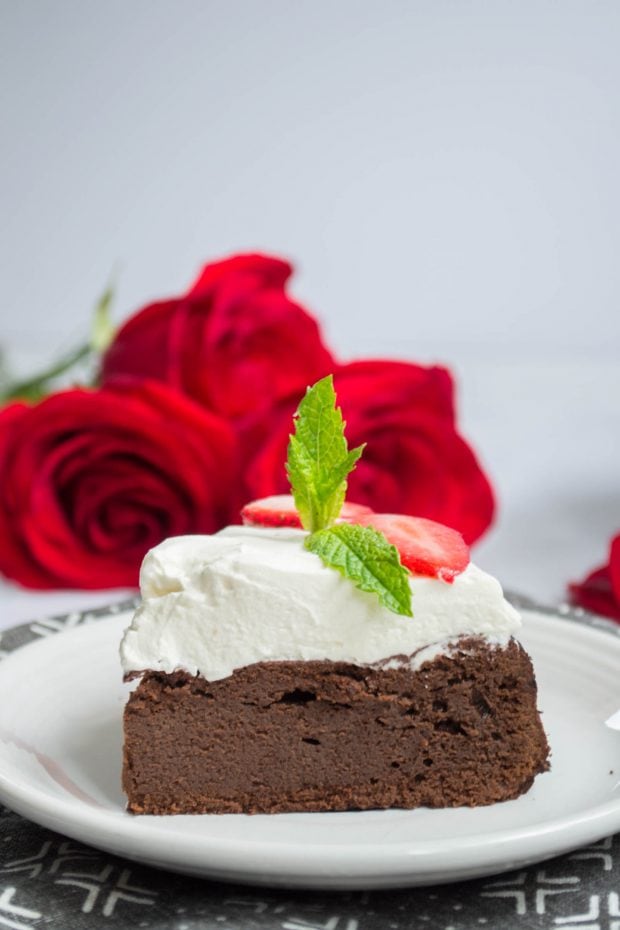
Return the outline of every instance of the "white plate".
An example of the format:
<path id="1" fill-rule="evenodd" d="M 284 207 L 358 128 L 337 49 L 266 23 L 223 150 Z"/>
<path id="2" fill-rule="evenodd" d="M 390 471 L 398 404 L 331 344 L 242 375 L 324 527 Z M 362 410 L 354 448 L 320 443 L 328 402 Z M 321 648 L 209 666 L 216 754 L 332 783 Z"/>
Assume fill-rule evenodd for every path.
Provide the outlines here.
<path id="1" fill-rule="evenodd" d="M 17 650 L 0 664 L 0 800 L 31 820 L 102 849 L 151 865 L 189 874 L 266 885 L 346 889 L 410 886 L 460 880 L 507 870 L 556 855 L 620 830 L 620 734 L 605 727 L 604 722 L 620 705 L 620 637 L 558 617 L 526 609 L 522 640 L 534 660 L 540 691 L 540 702 L 553 753 L 551 771 L 537 778 L 533 788 L 521 799 L 478 809 L 352 812 L 328 814 L 137 817 L 126 814 L 120 786 L 121 713 L 129 688 L 121 683 L 117 649 L 127 613 L 51 636 Z"/>

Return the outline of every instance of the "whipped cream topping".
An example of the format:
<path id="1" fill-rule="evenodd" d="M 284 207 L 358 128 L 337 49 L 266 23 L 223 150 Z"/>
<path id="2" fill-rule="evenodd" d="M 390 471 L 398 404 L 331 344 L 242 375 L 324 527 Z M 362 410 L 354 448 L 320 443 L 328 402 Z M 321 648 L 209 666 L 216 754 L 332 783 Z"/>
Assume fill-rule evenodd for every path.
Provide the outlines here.
<path id="1" fill-rule="evenodd" d="M 433 645 L 436 653 L 462 636 L 482 635 L 501 646 L 520 626 L 519 614 L 504 599 L 499 582 L 472 564 L 450 584 L 427 577 L 411 576 L 413 618 L 396 614 L 383 607 L 376 596 L 362 592 L 304 547 L 304 530 L 230 526 L 215 535 L 172 537 L 148 552 L 139 577 L 143 600 L 121 642 L 121 658 L 124 672 L 184 670 L 212 681 L 225 678 L 238 668 L 262 661 L 323 659 L 361 665 L 372 665 L 396 657 L 409 657 Z"/>

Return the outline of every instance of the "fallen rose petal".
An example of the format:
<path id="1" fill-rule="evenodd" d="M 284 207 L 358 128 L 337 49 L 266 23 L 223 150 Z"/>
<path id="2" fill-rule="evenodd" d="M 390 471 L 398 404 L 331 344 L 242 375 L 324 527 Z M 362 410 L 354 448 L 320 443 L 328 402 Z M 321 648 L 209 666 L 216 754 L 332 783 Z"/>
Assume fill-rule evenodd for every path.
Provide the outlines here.
<path id="1" fill-rule="evenodd" d="M 620 621 L 620 533 L 611 540 L 608 563 L 591 572 L 582 582 L 569 584 L 569 599 L 572 604 L 613 619 Z"/>

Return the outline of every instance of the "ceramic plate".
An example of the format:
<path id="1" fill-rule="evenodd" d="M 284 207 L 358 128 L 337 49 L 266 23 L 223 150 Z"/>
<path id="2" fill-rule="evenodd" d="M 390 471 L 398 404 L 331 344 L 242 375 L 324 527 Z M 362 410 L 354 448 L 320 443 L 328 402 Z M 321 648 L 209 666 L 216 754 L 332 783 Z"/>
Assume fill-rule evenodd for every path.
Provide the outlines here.
<path id="1" fill-rule="evenodd" d="M 552 770 L 536 779 L 534 787 L 521 799 L 478 809 L 386 811 L 311 814 L 139 817 L 127 815 L 120 787 L 121 715 L 129 688 L 120 681 L 118 642 L 130 613 L 118 612 L 52 636 L 49 620 L 26 628 L 34 641 L 8 654 L 0 665 L 0 800 L 26 817 L 66 835 L 128 858 L 186 874 L 265 885 L 345 889 L 410 886 L 460 880 L 507 870 L 559 854 L 620 830 L 620 735 L 603 724 L 620 706 L 620 638 L 610 624 L 587 625 L 550 612 L 525 608 L 522 641 L 533 658 L 540 689 L 539 702 L 552 749 Z M 11 641 L 11 633 L 3 635 L 2 646 Z"/>

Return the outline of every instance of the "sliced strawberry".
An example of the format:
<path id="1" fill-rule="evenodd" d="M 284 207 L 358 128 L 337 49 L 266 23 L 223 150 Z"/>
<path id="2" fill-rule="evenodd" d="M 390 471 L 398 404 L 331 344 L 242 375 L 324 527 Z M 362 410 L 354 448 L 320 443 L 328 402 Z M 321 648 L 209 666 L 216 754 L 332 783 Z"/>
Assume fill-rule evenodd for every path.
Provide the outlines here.
<path id="1" fill-rule="evenodd" d="M 241 517 L 244 524 L 248 525 L 274 527 L 301 527 L 299 515 L 296 509 L 292 495 L 281 494 L 267 497 L 253 501 L 245 505 L 241 511 Z"/>
<path id="2" fill-rule="evenodd" d="M 255 526 L 278 527 L 290 527 L 301 528 L 301 522 L 292 496 L 283 494 L 263 498 L 246 504 L 241 511 L 241 517 L 244 524 Z M 345 501 L 338 522 L 360 522 L 361 517 L 373 514 L 370 507 Z"/>
<path id="3" fill-rule="evenodd" d="M 436 577 L 449 583 L 466 568 L 470 560 L 469 549 L 460 533 L 453 529 L 429 519 L 397 514 L 372 514 L 359 516 L 356 522 L 366 526 L 370 526 L 382 532 L 388 540 L 398 549 L 402 564 L 415 574 Z"/>

